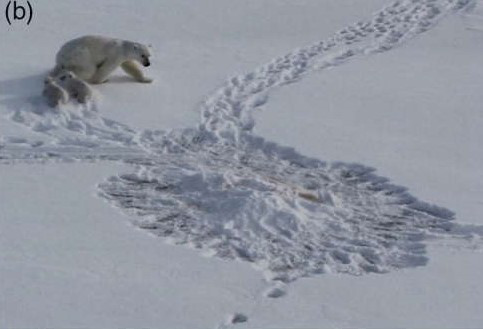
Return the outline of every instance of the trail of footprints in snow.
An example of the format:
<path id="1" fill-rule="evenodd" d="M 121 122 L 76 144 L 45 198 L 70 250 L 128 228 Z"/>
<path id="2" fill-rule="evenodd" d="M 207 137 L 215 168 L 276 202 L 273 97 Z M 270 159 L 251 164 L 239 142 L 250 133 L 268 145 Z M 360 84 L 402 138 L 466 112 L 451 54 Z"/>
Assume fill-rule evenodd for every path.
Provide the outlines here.
<path id="1" fill-rule="evenodd" d="M 452 222 L 454 215 L 448 210 L 419 201 L 401 188 L 374 174 L 374 170 L 360 165 L 340 163 L 330 164 L 302 156 L 292 149 L 279 146 L 253 134 L 253 110 L 266 102 L 269 90 L 296 81 L 308 73 L 341 64 L 357 56 L 386 51 L 431 27 L 446 14 L 464 8 L 471 0 L 408 0 L 395 2 L 374 15 L 371 20 L 355 24 L 340 31 L 328 40 L 297 50 L 245 75 L 233 78 L 202 105 L 202 121 L 198 127 L 172 131 L 146 131 L 138 135 L 130 128 L 85 111 L 75 117 L 63 114 L 37 114 L 19 110 L 12 119 L 32 127 L 38 126 L 61 144 L 78 144 L 78 135 L 98 146 L 115 145 L 139 148 L 139 156 L 128 157 L 120 155 L 117 159 L 136 165 L 136 172 L 111 177 L 99 185 L 100 194 L 116 206 L 134 215 L 134 224 L 173 243 L 190 245 L 214 256 L 247 261 L 263 271 L 268 279 L 277 282 L 289 282 L 301 277 L 325 272 L 343 272 L 357 275 L 370 272 L 385 272 L 397 268 L 419 266 L 426 263 L 424 240 L 430 237 L 445 236 L 461 238 L 471 237 L 473 233 Z M 283 288 L 275 287 L 266 292 L 266 296 L 276 298 L 284 294 Z M 82 123 L 79 131 L 68 128 L 73 121 Z M 44 130 L 46 123 L 53 123 L 53 128 Z"/>
<path id="2" fill-rule="evenodd" d="M 371 20 L 358 22 L 341 30 L 328 39 L 294 51 L 284 56 L 280 57 L 252 72 L 232 79 L 204 104 L 201 129 L 216 135 L 217 139 L 225 140 L 229 139 L 238 142 L 244 132 L 252 130 L 254 126 L 253 109 L 264 104 L 266 100 L 266 93 L 275 87 L 295 82 L 309 72 L 339 65 L 358 56 L 378 52 L 388 51 L 406 40 L 431 28 L 437 21 L 450 12 L 461 9 L 470 4 L 471 0 L 407 0 L 395 2 L 375 14 Z"/>

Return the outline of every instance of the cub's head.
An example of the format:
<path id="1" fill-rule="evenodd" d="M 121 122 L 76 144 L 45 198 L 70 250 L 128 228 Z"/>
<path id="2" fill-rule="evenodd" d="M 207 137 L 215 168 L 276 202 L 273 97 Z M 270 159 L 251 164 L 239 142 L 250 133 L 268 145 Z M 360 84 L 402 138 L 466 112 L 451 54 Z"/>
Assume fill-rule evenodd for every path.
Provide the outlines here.
<path id="1" fill-rule="evenodd" d="M 53 77 L 49 76 L 47 76 L 44 80 L 44 85 L 46 85 L 53 84 L 55 81 Z"/>
<path id="2" fill-rule="evenodd" d="M 144 66 L 147 67 L 151 65 L 150 60 L 151 54 L 147 46 L 144 45 L 139 43 L 132 43 L 130 42 L 126 44 L 126 48 L 127 54 L 129 58 L 138 62 Z"/>
<path id="3" fill-rule="evenodd" d="M 57 79 L 61 82 L 65 82 L 76 78 L 76 76 L 73 72 L 66 70 L 62 70 L 57 77 Z"/>

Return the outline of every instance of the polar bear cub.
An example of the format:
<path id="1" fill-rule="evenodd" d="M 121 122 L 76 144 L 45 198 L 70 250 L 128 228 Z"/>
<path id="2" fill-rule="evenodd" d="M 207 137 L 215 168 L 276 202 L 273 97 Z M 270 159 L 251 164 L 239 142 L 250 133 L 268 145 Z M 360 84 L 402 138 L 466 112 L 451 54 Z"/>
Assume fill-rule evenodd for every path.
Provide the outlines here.
<path id="1" fill-rule="evenodd" d="M 84 104 L 92 98 L 92 91 L 90 87 L 86 82 L 79 78 L 71 71 L 64 70 L 57 76 L 58 82 L 59 80 L 61 86 L 66 89 L 70 97 L 76 99 L 80 103 Z"/>
<path id="2" fill-rule="evenodd" d="M 148 83 L 152 82 L 152 79 L 145 77 L 143 73 L 136 63 L 138 63 L 146 67 L 150 66 L 150 50 L 144 45 L 131 41 L 116 39 L 100 36 L 96 36 L 88 35 L 72 40 L 63 45 L 57 54 L 56 59 L 56 65 L 50 75 L 55 77 L 63 70 L 67 70 L 72 72 L 81 79 L 92 84 L 99 84 L 105 82 L 110 74 L 117 68 L 121 67 L 127 74 L 131 76 L 139 82 Z"/>
<path id="3" fill-rule="evenodd" d="M 69 96 L 67 92 L 60 86 L 57 83 L 52 77 L 47 77 L 44 81 L 43 95 L 46 99 L 48 105 L 53 108 L 59 106 L 60 104 L 64 104 L 68 102 Z"/>

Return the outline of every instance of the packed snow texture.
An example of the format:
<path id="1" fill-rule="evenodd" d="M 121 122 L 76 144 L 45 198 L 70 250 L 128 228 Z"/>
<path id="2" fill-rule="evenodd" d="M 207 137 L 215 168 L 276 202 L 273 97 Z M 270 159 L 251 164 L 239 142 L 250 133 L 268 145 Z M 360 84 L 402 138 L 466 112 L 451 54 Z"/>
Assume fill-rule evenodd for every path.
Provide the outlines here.
<path id="1" fill-rule="evenodd" d="M 99 194 L 121 210 L 137 215 L 130 217 L 136 226 L 176 244 L 186 244 L 218 257 L 248 261 L 263 271 L 268 279 L 288 282 L 304 276 L 328 272 L 343 272 L 357 275 L 372 272 L 382 273 L 397 268 L 420 266 L 426 263 L 425 239 L 439 237 L 470 238 L 481 234 L 481 229 L 464 227 L 453 222 L 454 214 L 449 210 L 423 202 L 412 196 L 404 189 L 375 174 L 374 170 L 359 164 L 329 163 L 303 156 L 293 149 L 281 146 L 254 134 L 255 121 L 254 110 L 266 104 L 270 92 L 276 88 L 296 82 L 308 73 L 329 69 L 360 57 L 388 51 L 430 28 L 447 15 L 472 5 L 471 0 L 400 0 L 375 13 L 369 20 L 358 22 L 339 31 L 333 37 L 296 50 L 248 73 L 233 78 L 207 98 L 200 108 L 201 122 L 197 127 L 167 131 L 140 131 L 102 116 L 94 103 L 83 106 L 66 106 L 57 111 L 49 109 L 37 99 L 10 104 L 12 120 L 54 140 L 50 145 L 41 140 L 7 139 L 0 144 L 0 159 L 7 163 L 38 160 L 107 159 L 126 162 L 136 168 L 133 172 L 114 176 L 99 184 Z M 284 294 L 276 291 L 267 293 L 276 297 Z"/>

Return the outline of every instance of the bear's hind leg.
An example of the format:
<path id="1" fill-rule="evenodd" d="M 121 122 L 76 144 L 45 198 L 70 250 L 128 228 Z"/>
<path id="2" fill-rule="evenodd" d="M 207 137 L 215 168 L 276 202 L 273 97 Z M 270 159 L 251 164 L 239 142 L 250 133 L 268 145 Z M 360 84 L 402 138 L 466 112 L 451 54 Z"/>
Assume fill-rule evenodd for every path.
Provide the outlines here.
<path id="1" fill-rule="evenodd" d="M 100 65 L 96 67 L 95 68 L 95 74 L 89 79 L 87 81 L 93 84 L 101 84 L 107 81 L 107 77 L 116 69 L 117 65 L 111 64 L 110 64 L 106 61 L 105 61 Z"/>
<path id="2" fill-rule="evenodd" d="M 68 69 L 73 72 L 77 77 L 85 81 L 87 81 L 91 79 L 96 75 L 97 69 L 95 65 L 83 65 L 82 67 L 78 66 L 79 67 L 72 67 Z"/>
<path id="3" fill-rule="evenodd" d="M 131 61 L 127 61 L 123 63 L 122 62 L 121 67 L 124 71 L 125 72 L 136 80 L 136 81 L 144 83 L 151 83 L 153 80 L 149 78 L 145 77 L 143 73 L 135 62 Z"/>

